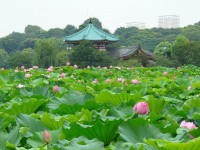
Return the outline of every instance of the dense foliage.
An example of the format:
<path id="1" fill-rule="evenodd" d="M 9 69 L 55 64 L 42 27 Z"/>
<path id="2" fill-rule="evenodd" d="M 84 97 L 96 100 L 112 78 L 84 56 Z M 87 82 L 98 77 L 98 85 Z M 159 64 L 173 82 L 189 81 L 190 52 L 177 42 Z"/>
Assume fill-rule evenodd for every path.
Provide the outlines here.
<path id="1" fill-rule="evenodd" d="M 105 51 L 100 51 L 96 50 L 96 48 L 93 44 L 92 42 L 87 41 L 83 41 L 75 48 L 71 54 L 70 60 L 73 64 L 77 64 L 82 68 L 89 66 L 91 66 L 90 65 L 95 67 L 100 66 L 106 66 L 110 65 L 113 60 L 109 57 Z"/>
<path id="2" fill-rule="evenodd" d="M 135 27 L 128 27 L 130 28 L 120 27 L 114 31 L 114 35 L 119 37 L 120 41 L 117 43 L 109 46 L 133 46 L 141 45 L 142 48 L 148 51 L 157 55 L 158 60 L 155 65 L 164 65 L 169 67 L 174 66 L 172 61 L 172 63 L 169 61 L 174 60 L 180 64 L 190 64 L 199 65 L 199 62 L 196 62 L 194 56 L 199 56 L 200 30 L 200 26 L 198 21 L 198 23 L 181 28 L 171 29 L 154 28 L 148 29 L 139 29 Z M 31 57 L 32 59 L 26 64 L 20 59 L 23 54 L 21 54 L 22 51 L 29 48 L 33 49 L 36 54 L 35 45 L 38 40 L 45 39 L 50 39 L 56 42 L 57 51 L 58 55 L 55 59 L 55 63 L 57 66 L 65 64 L 63 60 L 64 58 L 66 63 L 68 60 L 70 52 L 65 45 L 63 41 L 63 37 L 70 35 L 80 30 L 86 26 L 90 21 L 86 20 L 77 28 L 72 25 L 66 25 L 65 29 L 55 28 L 51 29 L 47 31 L 36 25 L 28 25 L 25 29 L 24 33 L 13 32 L 13 33 L 5 37 L 0 38 L 0 67 L 10 68 L 14 68 L 19 67 L 22 63 L 28 67 L 35 65 L 34 62 L 36 62 L 35 57 Z M 108 29 L 104 29 L 101 22 L 96 18 L 91 19 L 96 27 L 109 33 Z M 160 60 L 164 54 L 167 59 L 164 63 L 159 64 Z M 192 58 L 191 59 L 183 60 L 183 56 L 188 55 L 188 51 L 192 53 L 188 56 Z M 182 48 L 184 51 L 184 55 L 178 56 Z M 16 60 L 15 63 L 8 60 Z M 59 56 L 63 56 L 60 60 Z M 191 42 L 186 44 L 185 42 Z M 2 58 L 5 56 L 4 60 Z"/>
<path id="3" fill-rule="evenodd" d="M 0 149 L 4 150 L 11 149 L 23 150 L 28 149 L 37 150 L 41 149 L 68 150 L 151 150 L 181 150 L 186 149 L 199 150 L 200 142 L 200 131 L 199 127 L 200 123 L 200 75 L 199 77 L 200 68 L 193 66 L 187 66 L 175 68 L 154 67 L 150 68 L 134 68 L 111 67 L 108 69 L 104 67 L 100 68 L 75 69 L 73 66 L 66 66 L 57 68 L 45 69 L 39 69 L 36 65 L 32 68 L 22 68 L 14 70 L 0 70 Z M 145 111 L 140 111 L 141 104 L 145 104 Z M 137 106 L 133 106 L 137 103 Z"/>

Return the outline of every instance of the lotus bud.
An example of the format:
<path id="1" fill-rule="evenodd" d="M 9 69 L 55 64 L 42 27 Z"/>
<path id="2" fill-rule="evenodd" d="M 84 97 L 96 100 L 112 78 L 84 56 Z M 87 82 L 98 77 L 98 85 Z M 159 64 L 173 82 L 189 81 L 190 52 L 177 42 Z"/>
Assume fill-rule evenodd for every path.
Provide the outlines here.
<path id="1" fill-rule="evenodd" d="M 43 141 L 45 145 L 46 145 L 52 141 L 52 138 L 50 133 L 45 129 L 43 133 Z"/>
<path id="2" fill-rule="evenodd" d="M 163 72 L 163 76 L 167 75 L 167 72 Z"/>
<path id="3" fill-rule="evenodd" d="M 134 107 L 134 111 L 139 114 L 144 115 L 148 114 L 149 112 L 148 103 L 146 102 L 141 102 L 137 103 Z"/>
<path id="4" fill-rule="evenodd" d="M 55 87 L 54 85 L 53 91 L 55 92 L 59 92 L 59 88 L 57 84 Z"/>
<path id="5" fill-rule="evenodd" d="M 4 68 L 1 68 L 1 71 L 4 71 Z"/>
<path id="6" fill-rule="evenodd" d="M 61 73 L 60 76 L 62 78 L 66 76 L 64 73 Z"/>
<path id="7" fill-rule="evenodd" d="M 131 83 L 136 84 L 140 83 L 139 82 L 139 81 L 135 79 L 133 80 L 132 78 Z"/>
<path id="8" fill-rule="evenodd" d="M 66 66 L 70 66 L 70 62 L 68 62 L 67 61 Z"/>
<path id="9" fill-rule="evenodd" d="M 106 81 L 106 83 L 110 83 L 110 79 L 108 78 Z"/>
<path id="10" fill-rule="evenodd" d="M 74 65 L 75 70 L 77 68 L 79 67 L 76 65 Z"/>
<path id="11" fill-rule="evenodd" d="M 28 78 L 32 75 L 29 74 L 25 74 L 25 78 Z"/>

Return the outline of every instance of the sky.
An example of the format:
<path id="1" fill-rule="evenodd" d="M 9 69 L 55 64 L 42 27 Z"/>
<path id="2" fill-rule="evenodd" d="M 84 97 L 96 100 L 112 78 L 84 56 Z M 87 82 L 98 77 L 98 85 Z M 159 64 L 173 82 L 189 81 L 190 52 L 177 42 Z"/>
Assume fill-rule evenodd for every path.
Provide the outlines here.
<path id="1" fill-rule="evenodd" d="M 180 16 L 180 21 L 181 27 L 196 23 L 196 22 L 200 21 L 200 0 L 0 0 L 0 37 L 3 37 L 13 32 L 19 32 L 23 33 L 26 26 L 29 25 L 35 25 L 40 26 L 43 30 L 48 30 L 52 28 L 65 28 L 69 24 L 73 25 L 77 27 L 87 19 L 90 17 L 95 17 L 99 19 L 102 23 L 103 28 L 107 28 L 113 33 L 117 28 L 121 27 L 125 27 L 127 22 L 144 22 L 147 28 L 158 27 L 158 16 L 167 15 L 176 15 Z"/>

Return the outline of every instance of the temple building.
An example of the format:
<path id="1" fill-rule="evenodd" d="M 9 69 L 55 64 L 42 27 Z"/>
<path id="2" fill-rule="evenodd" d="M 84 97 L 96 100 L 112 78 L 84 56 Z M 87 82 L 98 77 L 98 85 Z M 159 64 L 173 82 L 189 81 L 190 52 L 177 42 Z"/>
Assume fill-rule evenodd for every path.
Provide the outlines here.
<path id="1" fill-rule="evenodd" d="M 89 23 L 86 27 L 74 34 L 64 37 L 64 42 L 68 45 L 72 44 L 75 46 L 79 44 L 80 42 L 85 41 L 90 41 L 94 43 L 96 47 L 97 50 L 103 51 L 107 51 L 110 56 L 115 59 L 121 58 L 122 59 L 129 59 L 129 56 L 137 51 L 147 56 L 148 59 L 153 59 L 153 54 L 151 54 L 144 50 L 139 46 L 120 47 L 108 47 L 108 43 L 109 44 L 115 43 L 119 41 L 118 37 L 116 37 L 113 35 L 105 32 L 101 30 L 94 26 L 91 19 L 90 18 Z"/>
<path id="2" fill-rule="evenodd" d="M 119 39 L 111 34 L 105 32 L 101 30 L 94 26 L 90 18 L 89 24 L 85 27 L 85 28 L 74 34 L 65 37 L 64 40 L 66 44 L 71 44 L 76 45 L 80 43 L 80 42 L 85 40 L 90 41 L 94 43 L 98 51 L 99 50 L 107 50 L 107 45 L 110 44 L 115 43 L 119 41 Z"/>

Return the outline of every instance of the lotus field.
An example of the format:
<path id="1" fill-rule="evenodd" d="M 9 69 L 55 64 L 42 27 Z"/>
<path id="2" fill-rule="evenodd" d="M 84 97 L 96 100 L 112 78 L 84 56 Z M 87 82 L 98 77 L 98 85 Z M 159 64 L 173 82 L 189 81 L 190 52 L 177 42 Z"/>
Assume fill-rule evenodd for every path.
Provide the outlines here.
<path id="1" fill-rule="evenodd" d="M 32 68 L 19 68 L 7 70 L 1 69 L 0 72 L 0 150 L 23 150 L 27 149 L 34 150 L 44 150 L 48 149 L 57 150 L 176 150 L 199 150 L 200 142 L 200 68 L 193 66 L 186 66 L 175 68 L 169 68 L 159 67 L 151 68 L 135 67 L 131 68 L 115 67 L 100 67 L 95 68 L 89 66 L 85 69 L 81 69 L 76 66 L 71 66 L 68 62 L 67 66 L 59 67 L 50 67 L 47 69 L 38 68 L 36 65 Z"/>

